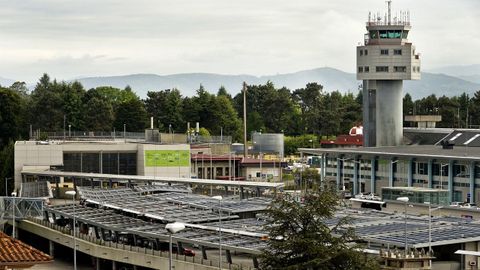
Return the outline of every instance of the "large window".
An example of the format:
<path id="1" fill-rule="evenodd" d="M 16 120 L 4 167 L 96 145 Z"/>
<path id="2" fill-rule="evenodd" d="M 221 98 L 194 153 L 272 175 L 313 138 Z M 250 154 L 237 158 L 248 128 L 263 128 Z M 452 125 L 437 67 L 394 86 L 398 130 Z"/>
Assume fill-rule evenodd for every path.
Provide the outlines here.
<path id="1" fill-rule="evenodd" d="M 388 72 L 389 70 L 388 66 L 376 66 L 376 72 Z"/>
<path id="2" fill-rule="evenodd" d="M 380 52 L 381 55 L 388 55 L 389 54 L 389 50 L 387 49 L 381 49 Z"/>
<path id="3" fill-rule="evenodd" d="M 402 55 L 402 50 L 400 49 L 394 49 L 393 52 L 394 50 L 394 55 Z"/>
<path id="4" fill-rule="evenodd" d="M 394 66 L 394 72 L 406 72 L 406 66 Z"/>
<path id="5" fill-rule="evenodd" d="M 137 175 L 137 168 L 136 153 L 123 153 L 115 152 L 111 153 L 89 152 L 88 153 L 84 152 L 82 153 L 79 152 L 75 153 L 63 153 L 64 165 L 64 171 L 71 172 L 101 173 L 108 174 L 112 174 Z"/>
<path id="6" fill-rule="evenodd" d="M 385 39 L 393 39 L 402 38 L 402 31 L 400 30 L 380 30 L 379 33 L 380 38 Z M 406 39 L 406 36 L 405 37 Z"/>

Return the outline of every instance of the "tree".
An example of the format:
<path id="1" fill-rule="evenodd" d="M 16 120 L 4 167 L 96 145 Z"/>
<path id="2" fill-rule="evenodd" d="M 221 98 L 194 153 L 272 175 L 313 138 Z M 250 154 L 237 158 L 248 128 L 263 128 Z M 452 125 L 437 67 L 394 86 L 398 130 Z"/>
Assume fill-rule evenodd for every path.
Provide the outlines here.
<path id="1" fill-rule="evenodd" d="M 158 124 L 160 130 L 163 130 L 171 124 L 177 130 L 182 130 L 181 127 L 185 126 L 185 122 L 183 116 L 183 102 L 182 97 L 178 89 L 167 90 L 157 91 L 156 92 L 150 91 L 147 94 L 147 98 L 145 101 L 145 107 L 148 115 L 154 117 Z"/>
<path id="2" fill-rule="evenodd" d="M 139 132 L 144 130 L 146 125 L 147 119 L 147 114 L 143 103 L 138 99 L 129 99 L 119 104 L 115 112 L 115 118 L 114 125 L 117 130 L 122 130 L 125 123 L 127 131 L 135 132 Z"/>
<path id="3" fill-rule="evenodd" d="M 101 95 L 97 89 L 91 89 L 84 95 L 84 100 L 85 128 L 92 131 L 111 131 L 114 118 L 114 113 L 113 108 L 111 104 L 105 96 Z"/>
<path id="4" fill-rule="evenodd" d="M 261 269 L 313 269 L 317 270 L 344 269 L 379 269 L 379 263 L 358 251 L 356 246 L 349 245 L 351 241 L 355 240 L 353 229 L 347 227 L 349 222 L 348 218 L 342 218 L 333 226 L 328 226 L 325 221 L 333 218 L 340 199 L 333 190 L 325 188 L 320 191 L 305 195 L 303 204 L 294 200 L 289 195 L 277 196 L 267 210 L 267 222 L 266 229 L 269 233 L 268 248 L 264 249 L 261 262 Z"/>
<path id="5" fill-rule="evenodd" d="M 40 79 L 35 88 L 32 92 L 29 106 L 30 118 L 30 122 L 33 126 L 33 128 L 40 128 L 47 131 L 58 131 L 63 129 L 63 119 L 64 115 L 63 108 L 63 101 L 61 93 L 61 86 L 55 80 L 51 83 L 50 78 L 46 73 Z"/>
<path id="6" fill-rule="evenodd" d="M 24 101 L 17 91 L 11 90 L 7 88 L 0 88 L 0 149 L 5 145 L 11 140 L 17 139 L 20 135 L 21 131 L 20 127 L 23 126 L 23 116 L 25 112 L 25 105 Z"/>

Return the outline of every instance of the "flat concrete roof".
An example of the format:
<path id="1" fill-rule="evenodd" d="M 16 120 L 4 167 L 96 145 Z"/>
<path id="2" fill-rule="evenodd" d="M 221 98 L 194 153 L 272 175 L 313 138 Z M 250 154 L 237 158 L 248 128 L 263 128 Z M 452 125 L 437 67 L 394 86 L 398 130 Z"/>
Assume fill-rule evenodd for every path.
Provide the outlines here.
<path id="1" fill-rule="evenodd" d="M 57 177 L 72 177 L 83 178 L 106 179 L 126 181 L 141 182 L 161 182 L 172 183 L 189 184 L 208 185 L 229 186 L 255 188 L 280 188 L 284 187 L 284 183 L 265 182 L 243 181 L 235 181 L 221 180 L 207 179 L 185 178 L 150 176 L 128 175 L 104 174 L 92 173 L 67 172 L 47 170 L 22 170 L 21 174 L 28 175 L 46 176 Z"/>
<path id="2" fill-rule="evenodd" d="M 454 146 L 453 149 L 442 149 L 442 146 L 426 145 L 403 145 L 405 146 L 383 147 L 370 147 L 348 148 L 300 148 L 299 151 L 307 154 L 318 155 L 326 153 L 335 155 L 356 156 L 358 155 L 363 156 L 378 156 L 388 158 L 428 158 L 444 160 L 454 159 L 457 160 L 470 160 L 480 161 L 480 147 L 476 147 Z"/>

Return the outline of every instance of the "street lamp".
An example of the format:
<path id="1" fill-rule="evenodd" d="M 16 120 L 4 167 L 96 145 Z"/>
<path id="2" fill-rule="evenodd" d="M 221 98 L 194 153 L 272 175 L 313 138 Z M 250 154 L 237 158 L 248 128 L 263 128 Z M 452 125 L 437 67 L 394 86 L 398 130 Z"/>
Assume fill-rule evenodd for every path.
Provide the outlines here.
<path id="1" fill-rule="evenodd" d="M 436 208 L 432 209 L 431 206 L 431 202 L 426 202 L 424 203 L 428 204 L 429 218 L 429 231 L 428 229 L 429 235 L 429 255 L 431 256 L 432 249 L 431 244 L 432 238 L 431 234 L 432 226 L 431 227 L 432 212 L 435 211 L 439 210 L 443 208 L 443 206 L 440 206 Z"/>
<path id="2" fill-rule="evenodd" d="M 185 229 L 185 225 L 183 223 L 177 222 L 173 222 L 175 223 L 170 223 L 166 224 L 165 228 L 169 233 L 169 270 L 172 270 L 172 235 L 181 231 Z M 179 248 L 177 245 L 177 252 L 179 252 Z"/>
<path id="3" fill-rule="evenodd" d="M 222 233 L 221 216 L 221 210 L 223 197 L 221 196 L 214 196 L 211 198 L 219 201 L 219 269 L 222 269 L 222 245 L 221 247 Z"/>
<path id="4" fill-rule="evenodd" d="M 405 206 L 404 212 L 405 216 L 405 253 L 405 258 L 407 254 L 407 243 L 408 245 L 407 238 L 407 203 L 409 202 L 409 198 L 407 197 L 399 197 L 395 200 L 403 202 Z"/>
<path id="5" fill-rule="evenodd" d="M 74 270 L 78 269 L 77 268 L 76 259 L 76 236 L 75 238 L 76 225 L 75 206 L 75 201 L 76 191 L 74 190 L 69 190 L 71 191 L 66 191 L 66 193 L 65 194 L 72 197 L 73 207 L 73 235 L 74 253 Z"/>
<path id="6" fill-rule="evenodd" d="M 17 195 L 17 193 L 15 191 L 11 193 L 12 198 L 13 212 L 13 221 L 12 219 L 13 226 L 12 237 L 15 238 L 16 238 L 16 228 L 15 211 L 16 209 L 15 198 Z"/>
<path id="7" fill-rule="evenodd" d="M 68 125 L 69 129 L 69 137 L 71 137 L 71 124 Z"/>
<path id="8" fill-rule="evenodd" d="M 314 148 L 314 144 L 312 139 L 309 139 L 309 141 L 312 145 L 312 150 Z"/>

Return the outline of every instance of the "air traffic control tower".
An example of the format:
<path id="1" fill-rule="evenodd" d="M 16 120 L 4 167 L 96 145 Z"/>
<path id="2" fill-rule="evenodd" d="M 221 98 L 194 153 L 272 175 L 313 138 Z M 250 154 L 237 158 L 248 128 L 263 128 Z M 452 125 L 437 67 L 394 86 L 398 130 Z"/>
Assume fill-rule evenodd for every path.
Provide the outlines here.
<path id="1" fill-rule="evenodd" d="M 388 13 L 383 16 L 370 13 L 366 27 L 367 31 L 363 45 L 357 46 L 357 79 L 363 81 L 363 106 L 364 146 L 368 147 L 383 146 L 395 146 L 401 144 L 403 136 L 403 80 L 417 80 L 421 79 L 419 54 L 415 53 L 415 48 L 407 39 L 411 27 L 409 12 L 399 12 L 392 19 L 391 1 L 387 1 L 388 5 Z"/>

